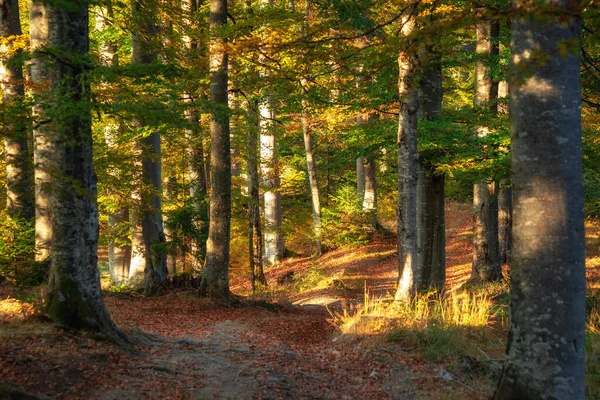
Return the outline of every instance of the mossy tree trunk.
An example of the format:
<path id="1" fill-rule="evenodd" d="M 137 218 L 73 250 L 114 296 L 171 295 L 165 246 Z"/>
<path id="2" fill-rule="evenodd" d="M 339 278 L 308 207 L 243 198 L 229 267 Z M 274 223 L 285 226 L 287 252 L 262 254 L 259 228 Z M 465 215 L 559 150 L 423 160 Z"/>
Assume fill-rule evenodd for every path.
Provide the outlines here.
<path id="1" fill-rule="evenodd" d="M 89 65 L 86 57 L 89 51 L 88 26 L 88 4 L 84 2 L 73 2 L 61 7 L 42 3 L 31 3 L 32 23 L 32 32 L 41 32 L 38 28 L 43 27 L 47 35 L 42 42 L 49 47 L 39 52 L 39 42 L 33 42 L 33 76 L 37 79 L 43 76 L 44 80 L 34 82 L 49 89 L 44 96 L 45 100 L 53 100 L 43 104 L 45 116 L 51 118 L 52 136 L 52 156 L 45 166 L 51 174 L 52 191 L 49 204 L 52 216 L 52 231 L 51 264 L 47 289 L 46 310 L 55 321 L 68 327 L 98 331 L 117 341 L 127 341 L 127 337 L 116 328 L 104 305 L 100 288 L 99 272 L 97 266 L 98 224 L 98 214 L 96 202 L 96 177 L 93 169 L 90 90 L 86 75 Z M 61 53 L 52 53 L 46 50 L 61 48 Z M 38 74 L 40 66 L 46 74 Z M 63 105 L 72 104 L 71 108 Z"/>

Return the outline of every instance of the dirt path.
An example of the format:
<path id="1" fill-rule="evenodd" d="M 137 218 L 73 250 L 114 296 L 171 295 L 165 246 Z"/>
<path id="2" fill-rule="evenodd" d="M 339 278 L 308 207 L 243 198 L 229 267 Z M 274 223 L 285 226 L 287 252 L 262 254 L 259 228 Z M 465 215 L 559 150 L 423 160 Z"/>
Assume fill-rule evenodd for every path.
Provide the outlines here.
<path id="1" fill-rule="evenodd" d="M 9 393 L 19 391 L 55 399 L 117 400 L 166 399 L 398 399 L 479 398 L 484 396 L 445 378 L 443 372 L 415 358 L 409 351 L 378 336 L 357 338 L 342 337 L 332 324 L 330 310 L 340 310 L 362 301 L 365 290 L 378 297 L 393 290 L 396 274 L 395 239 L 382 235 L 372 243 L 355 250 L 338 250 L 327 253 L 317 262 L 307 257 L 288 260 L 268 273 L 271 284 L 292 271 L 296 276 L 283 285 L 293 285 L 311 276 L 310 288 L 289 296 L 281 305 L 249 302 L 237 307 L 221 307 L 205 299 L 198 298 L 193 291 L 174 291 L 160 297 L 146 298 L 109 294 L 106 303 L 117 325 L 135 337 L 142 338 L 136 353 L 124 352 L 109 343 L 84 335 L 62 330 L 47 322 L 0 314 L 0 400 L 13 397 Z M 454 239 L 449 256 L 451 260 L 450 276 L 460 278 L 457 268 L 469 258 L 468 250 Z M 449 225 L 449 235 L 460 236 L 462 227 L 466 222 L 459 219 L 456 227 Z"/>

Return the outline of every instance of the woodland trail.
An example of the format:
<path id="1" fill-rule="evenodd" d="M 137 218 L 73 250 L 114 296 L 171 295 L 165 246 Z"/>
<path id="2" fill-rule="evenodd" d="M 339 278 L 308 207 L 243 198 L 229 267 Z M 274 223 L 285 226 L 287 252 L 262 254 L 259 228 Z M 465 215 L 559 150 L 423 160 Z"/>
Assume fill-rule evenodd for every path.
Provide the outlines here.
<path id="1" fill-rule="evenodd" d="M 365 289 L 374 296 L 380 296 L 393 289 L 396 274 L 395 241 L 392 236 L 381 236 L 369 244 L 353 250 L 337 250 L 326 253 L 317 264 L 309 256 L 289 260 L 267 272 L 271 282 L 284 281 L 293 269 L 296 278 L 314 273 L 316 264 L 321 274 L 315 278 L 313 289 L 300 291 L 277 303 L 243 300 L 240 305 L 226 307 L 198 297 L 190 290 L 174 290 L 163 296 L 146 298 L 113 293 L 106 297 L 106 303 L 116 324 L 138 340 L 137 352 L 126 352 L 96 338 L 63 330 L 38 318 L 5 318 L 0 314 L 0 399 L 11 398 L 10 391 L 47 396 L 27 398 L 126 400 L 157 399 L 391 399 L 488 398 L 483 394 L 446 377 L 445 371 L 414 356 L 411 351 L 375 333 L 369 337 L 342 336 L 333 324 L 330 312 L 340 312 L 362 302 Z M 464 276 L 454 270 L 469 256 L 469 251 L 455 242 L 449 243 L 451 268 L 449 275 Z M 469 221 L 455 218 L 459 227 L 448 226 L 448 238 L 460 237 L 460 232 Z M 243 289 L 244 283 L 233 281 L 233 288 Z"/>

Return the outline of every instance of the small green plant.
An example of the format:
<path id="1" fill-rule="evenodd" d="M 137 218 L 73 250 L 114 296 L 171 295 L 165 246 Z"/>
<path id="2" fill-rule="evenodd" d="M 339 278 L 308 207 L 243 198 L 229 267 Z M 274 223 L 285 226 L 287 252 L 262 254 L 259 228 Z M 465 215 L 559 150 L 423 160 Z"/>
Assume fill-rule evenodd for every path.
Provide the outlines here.
<path id="1" fill-rule="evenodd" d="M 322 217 L 323 243 L 328 247 L 334 248 L 345 247 L 355 247 L 367 243 L 371 240 L 373 232 L 372 215 L 362 210 L 357 203 L 356 192 L 354 187 L 346 186 L 342 186 L 332 198 L 330 206 L 322 209 Z"/>
<path id="2" fill-rule="evenodd" d="M 309 290 L 317 288 L 327 287 L 332 283 L 332 279 L 325 274 L 325 270 L 317 265 L 313 265 L 303 277 L 296 280 L 296 286 L 299 291 Z"/>
<path id="3" fill-rule="evenodd" d="M 48 262 L 38 262 L 34 261 L 35 249 L 35 239 L 34 222 L 20 218 L 9 218 L 5 211 L 0 212 L 0 276 L 12 280 L 21 285 L 36 285 L 40 283 L 45 279 L 48 268 Z"/>

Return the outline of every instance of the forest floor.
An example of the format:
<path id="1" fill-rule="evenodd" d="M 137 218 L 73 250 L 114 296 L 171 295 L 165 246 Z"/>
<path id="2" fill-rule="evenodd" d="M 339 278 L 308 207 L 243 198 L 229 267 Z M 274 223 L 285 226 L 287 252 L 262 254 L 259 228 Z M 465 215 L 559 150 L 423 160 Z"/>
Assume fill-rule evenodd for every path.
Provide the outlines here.
<path id="1" fill-rule="evenodd" d="M 455 353 L 463 366 L 432 362 L 419 350 L 376 330 L 359 335 L 343 334 L 337 323 L 345 312 L 350 314 L 364 303 L 366 291 L 371 297 L 383 297 L 393 291 L 397 272 L 395 237 L 377 234 L 372 243 L 352 249 L 332 250 L 317 261 L 308 256 L 291 258 L 267 272 L 270 286 L 278 288 L 253 297 L 244 297 L 237 305 L 225 306 L 197 297 L 192 290 L 171 290 L 163 296 L 148 298 L 121 293 L 107 293 L 105 301 L 117 325 L 138 341 L 135 348 L 123 349 L 92 335 L 69 331 L 50 323 L 34 312 L 36 293 L 26 295 L 10 285 L 0 286 L 0 398 L 136 400 L 141 399 L 387 399 L 485 399 L 492 393 L 497 373 L 488 369 L 478 375 L 473 367 L 473 357 Z M 447 225 L 448 291 L 455 290 L 468 279 L 470 271 L 470 206 L 454 203 L 447 206 Z M 600 281 L 599 223 L 589 229 L 588 268 L 590 280 L 597 289 Z M 504 345 L 504 329 L 498 327 L 485 335 L 487 343 L 496 342 L 495 351 L 489 346 L 478 350 L 490 361 L 500 356 Z M 232 291 L 243 295 L 248 293 L 248 283 L 241 273 L 232 278 Z M 466 334 L 477 336 L 477 330 Z"/>

